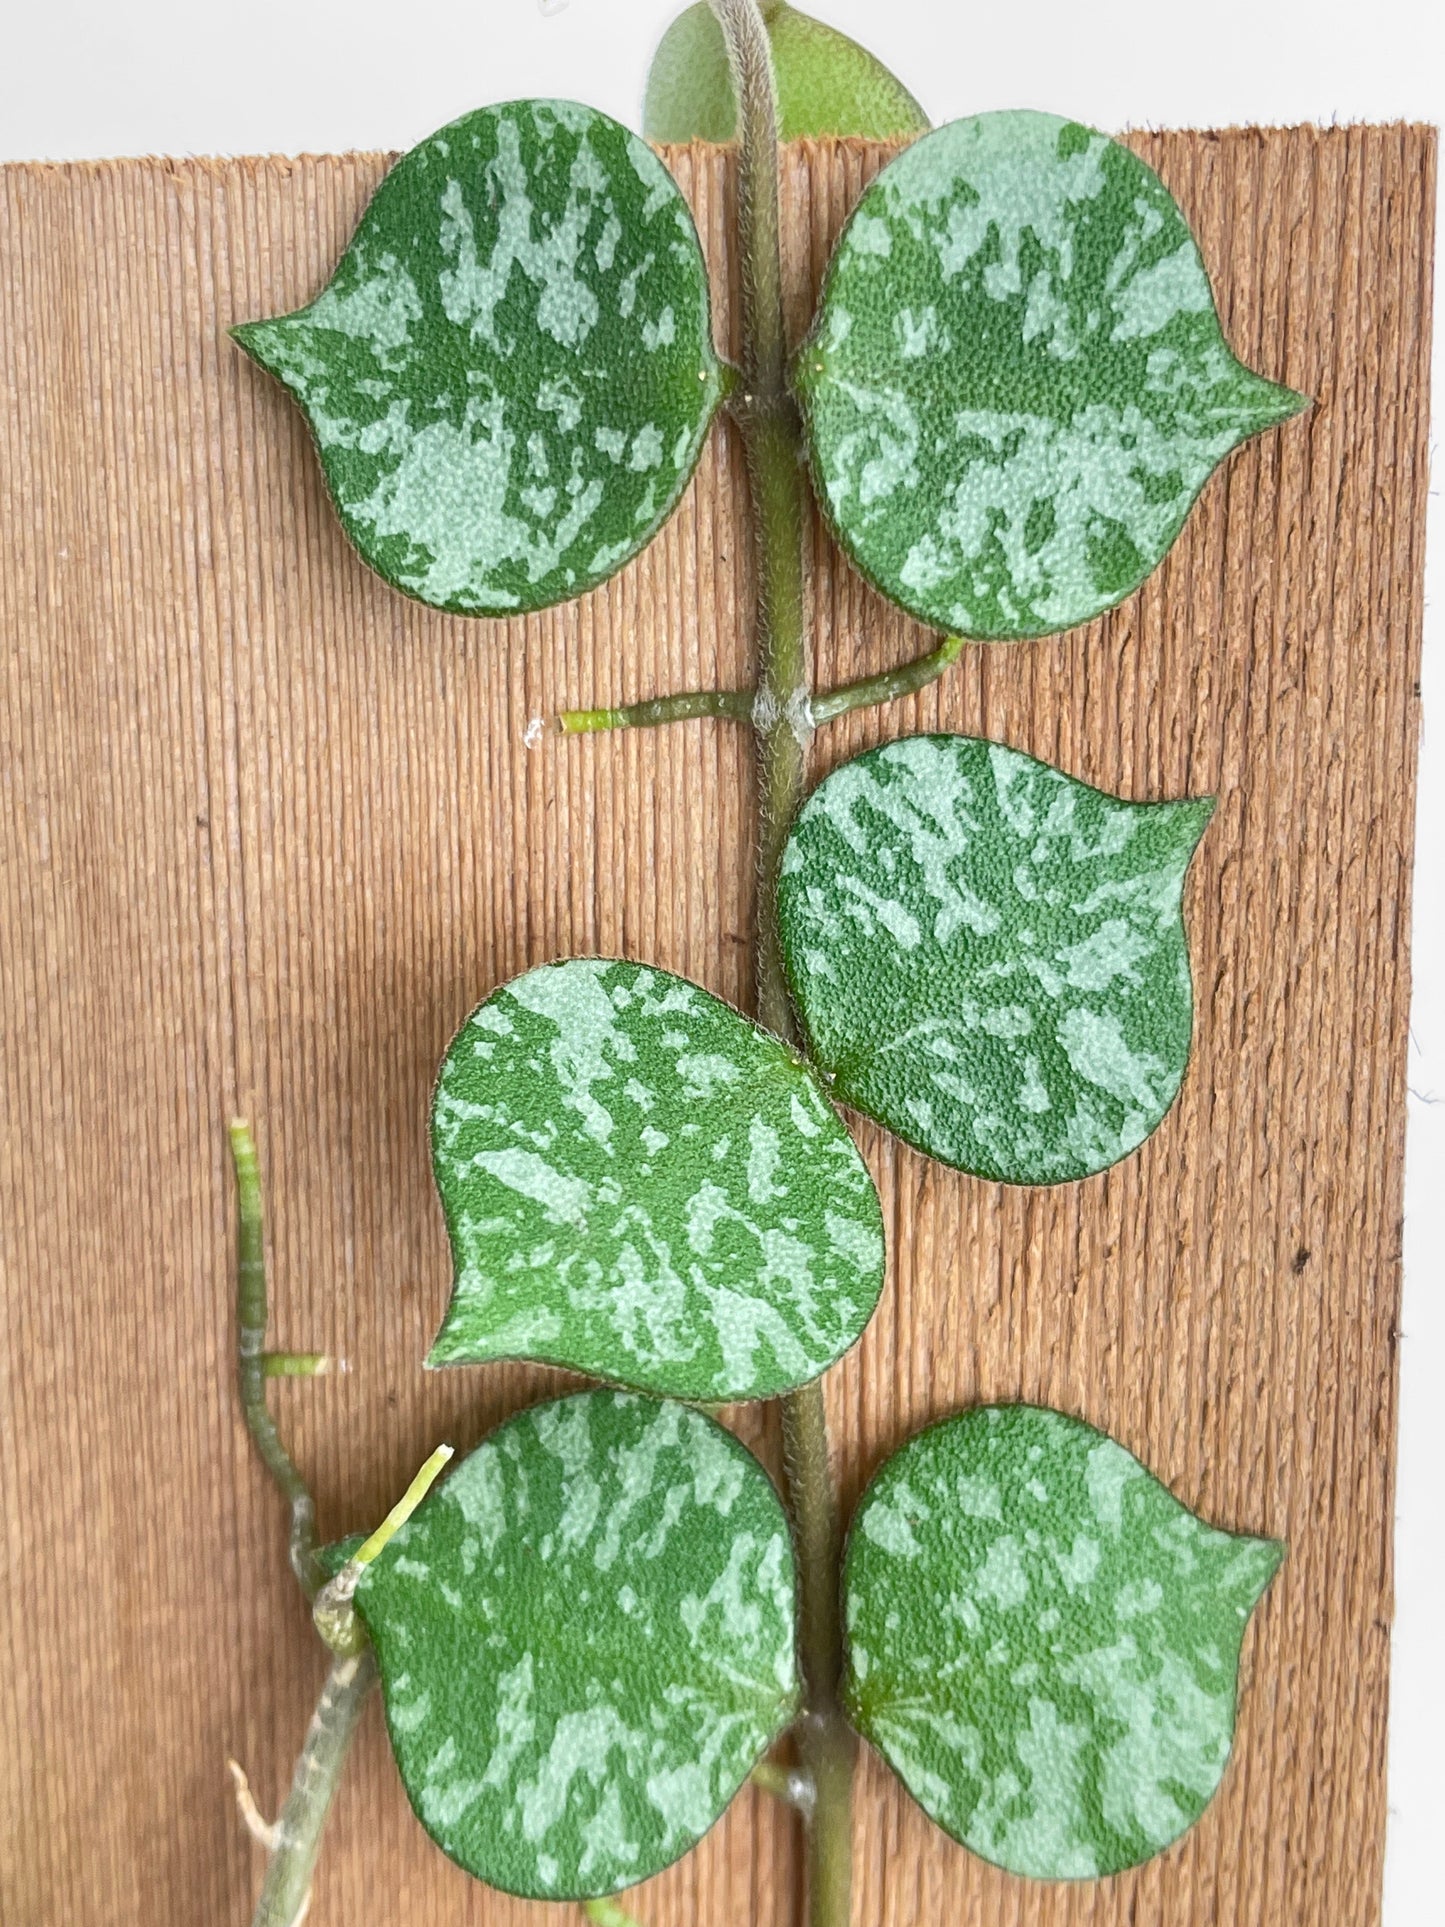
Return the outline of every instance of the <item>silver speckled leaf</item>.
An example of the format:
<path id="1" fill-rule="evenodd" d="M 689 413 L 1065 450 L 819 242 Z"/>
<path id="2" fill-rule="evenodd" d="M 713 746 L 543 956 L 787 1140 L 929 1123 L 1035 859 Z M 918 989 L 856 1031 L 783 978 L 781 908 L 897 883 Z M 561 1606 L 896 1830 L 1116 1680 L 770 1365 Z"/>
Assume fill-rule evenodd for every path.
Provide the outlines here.
<path id="1" fill-rule="evenodd" d="M 793 1552 L 786 1519 L 771 1481 L 750 1453 L 719 1425 L 684 1406 L 597 1390 L 530 1409 L 507 1421 L 432 1493 L 363 1576 L 355 1599 L 377 1652 L 392 1746 L 413 1807 L 438 1846 L 474 1875 L 513 1894 L 557 1899 L 609 1894 L 667 1867 L 709 1828 L 796 1709 Z"/>
<path id="2" fill-rule="evenodd" d="M 668 973 L 627 962 L 579 959 L 537 968 L 494 992 L 456 1036 L 443 1065 L 432 1109 L 433 1158 L 456 1264 L 453 1299 L 428 1361 L 433 1366 L 519 1356 L 571 1367 L 613 1382 L 707 1403 L 771 1397 L 815 1377 L 860 1337 L 880 1294 L 885 1265 L 881 1213 L 870 1175 L 811 1069 L 784 1045 L 701 988 Z"/>
<path id="3" fill-rule="evenodd" d="M 789 980 L 814 1060 L 833 1079 L 833 1093 L 938 1160 L 983 1177 L 1020 1185 L 1062 1182 L 1097 1172 L 1132 1152 L 1160 1122 L 1177 1095 L 1192 1043 L 1192 985 L 1180 903 L 1186 867 L 1214 805 L 1210 799 L 1138 805 L 1112 797 L 1018 751 L 969 736 L 924 735 L 887 744 L 836 769 L 807 800 L 785 850 L 779 887 L 780 934 Z"/>
<path id="4" fill-rule="evenodd" d="M 245 350 L 290 388 L 307 414 L 343 527 L 366 561 L 396 588 L 434 606 L 465 614 L 499 615 L 557 604 L 603 581 L 646 544 L 670 514 L 694 468 L 722 389 L 712 343 L 707 275 L 689 209 L 660 160 L 623 126 L 588 108 L 562 101 L 521 101 L 470 113 L 410 151 L 384 179 L 328 287 L 304 310 L 233 330 Z"/>
<path id="5" fill-rule="evenodd" d="M 1233 1741 L 1240 1648 L 1246 1621 L 1284 1556 L 1281 1543 L 1213 1530 L 1183 1506 L 1127 1450 L 1090 1426 L 1056 1412 L 1022 1405 L 977 1409 L 922 1432 L 883 1466 L 858 1508 L 846 1552 L 844 1584 L 848 1653 L 845 1697 L 851 1717 L 935 1820 L 976 1854 L 1017 1873 L 1048 1879 L 1092 1878 L 1117 1872 L 1156 1855 L 1195 1822 L 1220 1783 Z"/>
<path id="6" fill-rule="evenodd" d="M 1055 116 L 1017 110 L 958 120 L 924 137 L 890 163 L 863 195 L 833 255 L 814 329 L 794 368 L 821 499 L 841 542 L 861 570 L 892 600 L 939 629 L 992 640 L 1052 633 L 1083 622 L 1128 596 L 1165 556 L 1206 478 L 1238 442 L 1299 412 L 1305 399 L 1246 370 L 1226 346 L 1199 251 L 1175 202 L 1154 172 L 1119 143 Z"/>

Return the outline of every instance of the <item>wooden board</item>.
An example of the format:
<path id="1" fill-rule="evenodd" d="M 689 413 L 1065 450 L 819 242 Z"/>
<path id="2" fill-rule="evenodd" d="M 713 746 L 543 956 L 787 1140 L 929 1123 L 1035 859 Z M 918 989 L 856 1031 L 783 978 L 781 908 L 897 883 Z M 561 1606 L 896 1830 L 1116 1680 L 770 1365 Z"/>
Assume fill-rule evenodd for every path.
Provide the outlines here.
<path id="1" fill-rule="evenodd" d="M 128 163 L 0 170 L 0 779 L 3 783 L 3 1268 L 0 1915 L 7 1923 L 242 1922 L 260 1865 L 232 1810 L 225 1756 L 245 1761 L 268 1808 L 286 1782 L 323 1665 L 285 1564 L 276 1498 L 251 1458 L 233 1394 L 227 1117 L 254 1117 L 269 1185 L 276 1342 L 345 1354 L 350 1376 L 273 1391 L 331 1532 L 374 1523 L 436 1439 L 466 1445 L 557 1376 L 518 1368 L 422 1375 L 449 1278 L 424 1136 L 430 1079 L 455 1024 L 499 979 L 564 952 L 626 953 L 746 997 L 750 924 L 750 743 L 723 723 L 526 747 L 528 719 L 558 709 L 746 678 L 749 587 L 739 449 L 722 427 L 673 526 L 609 588 L 555 614 L 504 624 L 443 619 L 390 593 L 344 546 L 298 415 L 225 338 L 226 324 L 299 304 L 322 283 L 386 162 L 351 158 Z M 1005 1879 L 946 1842 L 872 1760 L 859 1780 L 856 1920 L 868 1927 L 1351 1927 L 1378 1920 L 1384 1781 L 1410 876 L 1421 598 L 1434 136 L 1397 127 L 1137 136 L 1198 227 L 1233 344 L 1256 367 L 1320 398 L 1314 412 L 1238 454 L 1208 488 L 1171 560 L 1123 610 L 1062 640 L 971 650 L 939 689 L 821 734 L 818 770 L 883 735 L 936 725 L 995 735 L 1130 797 L 1220 794 L 1187 902 L 1198 993 L 1197 1050 L 1180 1104 L 1138 1157 L 1089 1183 L 1030 1194 L 961 1179 L 869 1134 L 894 1260 L 880 1315 L 829 1390 L 847 1495 L 919 1422 L 981 1397 L 1047 1400 L 1107 1427 L 1212 1519 L 1289 1538 L 1292 1554 L 1247 1643 L 1240 1742 L 1223 1791 L 1188 1841 L 1132 1877 L 1056 1890 Z M 406 1806 L 373 1708 L 338 1807 L 311 1920 L 517 1927 L 580 1917 L 490 1897 L 432 1850 Z M 697 1853 L 635 1900 L 650 1927 L 796 1920 L 799 1861 L 789 1820 L 749 1792 Z M 803 145 L 787 154 L 786 221 L 800 327 L 831 240 L 880 151 Z M 901 659 L 926 641 L 838 565 L 819 536 L 814 616 L 820 676 L 831 682 Z M 717 149 L 673 154 L 721 283 L 728 282 L 729 173 Z M 771 1422 L 746 1414 L 742 1430 L 772 1451 Z"/>

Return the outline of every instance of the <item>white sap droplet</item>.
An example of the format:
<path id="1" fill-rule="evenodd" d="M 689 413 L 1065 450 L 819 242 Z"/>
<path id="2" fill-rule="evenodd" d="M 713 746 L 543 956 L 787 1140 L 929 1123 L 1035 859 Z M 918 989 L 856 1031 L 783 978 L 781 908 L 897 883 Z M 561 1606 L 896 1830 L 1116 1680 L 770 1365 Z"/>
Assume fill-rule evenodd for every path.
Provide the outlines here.
<path id="1" fill-rule="evenodd" d="M 523 736 L 524 746 L 530 749 L 535 747 L 541 739 L 544 731 L 544 719 L 539 715 L 531 718 L 524 729 Z"/>

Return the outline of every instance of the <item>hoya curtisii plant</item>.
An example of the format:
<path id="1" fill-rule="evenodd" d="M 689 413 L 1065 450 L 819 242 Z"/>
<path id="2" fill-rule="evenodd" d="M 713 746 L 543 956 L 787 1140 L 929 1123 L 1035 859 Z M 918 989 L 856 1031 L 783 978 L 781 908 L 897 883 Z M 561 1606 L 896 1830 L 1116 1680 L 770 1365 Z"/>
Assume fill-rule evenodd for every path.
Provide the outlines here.
<path id="1" fill-rule="evenodd" d="M 884 743 L 805 791 L 809 739 L 833 717 L 925 686 L 964 648 L 1066 630 L 1127 597 L 1166 554 L 1205 478 L 1235 445 L 1305 405 L 1232 356 L 1189 230 L 1162 182 L 1124 146 L 1041 113 L 985 113 L 922 135 L 867 188 L 840 238 L 807 339 L 785 337 L 776 148 L 782 132 L 918 133 L 918 104 L 862 50 L 790 8 L 714 0 L 674 24 L 648 84 L 649 133 L 738 139 L 741 357 L 715 351 L 706 268 L 686 204 L 652 150 L 607 117 L 571 103 L 525 100 L 464 116 L 403 158 L 380 187 L 332 281 L 307 309 L 235 331 L 304 407 L 339 516 L 362 557 L 400 591 L 478 617 L 543 609 L 602 582 L 641 550 L 671 514 L 721 413 L 746 447 L 757 570 L 756 685 L 563 715 L 571 733 L 714 717 L 754 728 L 761 772 L 755 1020 L 642 960 L 564 959 L 495 989 L 452 1041 L 433 1096 L 432 1152 L 456 1273 L 431 1365 L 523 1358 L 575 1368 L 602 1386 L 516 1413 L 431 1492 L 443 1448 L 373 1538 L 318 1548 L 313 1503 L 266 1410 L 266 1376 L 315 1363 L 266 1354 L 259 1182 L 249 1133 L 238 1125 L 240 1381 L 248 1423 L 292 1510 L 291 1559 L 334 1663 L 279 1823 L 262 1823 L 237 1770 L 244 1810 L 272 1850 L 256 1921 L 290 1927 L 304 1909 L 323 1823 L 361 1703 L 378 1674 L 401 1778 L 424 1828 L 466 1870 L 511 1894 L 582 1901 L 599 1922 L 627 1919 L 609 1899 L 686 1852 L 751 1776 L 805 1815 L 812 1927 L 848 1927 L 855 1734 L 868 1738 L 939 1825 L 986 1860 L 1037 1880 L 1091 1879 L 1143 1862 L 1191 1826 L 1219 1784 L 1232 1744 L 1241 1635 L 1283 1548 L 1204 1525 L 1121 1446 L 1076 1417 L 1020 1404 L 959 1413 L 909 1440 L 877 1473 L 845 1533 L 830 1469 L 821 1374 L 862 1335 L 884 1284 L 883 1220 L 871 1177 L 834 1105 L 846 1104 L 958 1171 L 1032 1186 L 1084 1180 L 1136 1150 L 1174 1103 L 1190 1053 L 1192 994 L 1181 892 L 1211 801 L 1123 802 L 1003 744 L 937 733 Z M 808 484 L 852 564 L 943 639 L 917 662 L 855 684 L 812 690 L 804 622 Z M 779 1401 L 788 1495 L 709 1411 L 720 1403 Z"/>

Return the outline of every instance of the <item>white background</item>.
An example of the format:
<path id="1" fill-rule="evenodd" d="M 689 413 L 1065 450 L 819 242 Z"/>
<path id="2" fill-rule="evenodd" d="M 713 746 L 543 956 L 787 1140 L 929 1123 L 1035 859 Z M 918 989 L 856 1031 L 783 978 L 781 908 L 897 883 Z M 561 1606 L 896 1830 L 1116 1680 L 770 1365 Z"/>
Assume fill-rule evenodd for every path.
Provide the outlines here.
<path id="1" fill-rule="evenodd" d="M 541 93 L 581 99 L 636 127 L 643 79 L 657 37 L 682 0 L 255 0 L 242 9 L 199 6 L 192 0 L 11 0 L 0 59 L 0 159 L 405 148 L 459 113 L 490 101 Z M 1445 8 L 1440 0 L 1221 0 L 1182 7 L 1172 0 L 1034 0 L 1029 4 L 960 5 L 958 0 L 811 0 L 811 9 L 866 43 L 911 86 L 935 121 L 1006 105 L 1062 111 L 1105 128 L 1408 118 L 1445 122 Z M 1445 1263 L 1445 767 L 1445 514 L 1432 495 L 1414 948 L 1401 1425 L 1386 1927 L 1439 1927 L 1438 1837 L 1445 1812 L 1445 1672 L 1440 1625 L 1445 1604 L 1445 1528 L 1439 1479 L 1445 1465 Z M 1445 399 L 1445 325 L 1438 319 L 1433 388 Z"/>

